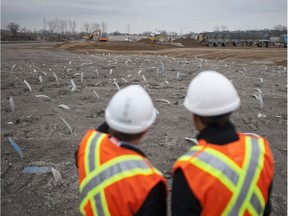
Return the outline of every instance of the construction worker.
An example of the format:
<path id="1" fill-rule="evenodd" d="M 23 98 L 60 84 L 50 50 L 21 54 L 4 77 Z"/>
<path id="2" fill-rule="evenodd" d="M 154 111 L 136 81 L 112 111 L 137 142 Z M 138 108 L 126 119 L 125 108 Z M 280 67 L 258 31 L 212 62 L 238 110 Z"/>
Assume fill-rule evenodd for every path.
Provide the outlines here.
<path id="1" fill-rule="evenodd" d="M 271 192 L 273 173 L 274 175 L 274 164 L 271 151 L 268 143 L 266 139 L 257 135 L 245 134 L 237 131 L 229 119 L 231 113 L 239 107 L 240 103 L 240 99 L 232 83 L 223 75 L 214 71 L 204 71 L 197 75 L 191 82 L 188 88 L 184 103 L 185 108 L 192 113 L 193 124 L 199 132 L 197 137 L 198 143 L 192 147 L 189 151 L 178 159 L 173 167 L 173 176 L 171 205 L 173 216 L 199 215 L 208 216 L 229 215 L 233 216 L 244 215 L 269 215 L 271 206 L 269 199 Z"/>
<path id="2" fill-rule="evenodd" d="M 80 182 L 80 211 L 83 215 L 92 216 L 90 215 L 104 216 L 108 215 L 112 216 L 147 215 L 163 216 L 167 214 L 166 203 L 166 199 L 167 189 L 166 182 L 162 175 L 157 169 L 153 167 L 144 154 L 137 146 L 147 131 L 154 122 L 156 118 L 156 112 L 151 99 L 145 90 L 140 85 L 131 85 L 120 90 L 113 96 L 105 111 L 105 123 L 100 126 L 97 130 L 91 129 L 86 133 L 79 146 L 77 154 L 77 160 Z"/>

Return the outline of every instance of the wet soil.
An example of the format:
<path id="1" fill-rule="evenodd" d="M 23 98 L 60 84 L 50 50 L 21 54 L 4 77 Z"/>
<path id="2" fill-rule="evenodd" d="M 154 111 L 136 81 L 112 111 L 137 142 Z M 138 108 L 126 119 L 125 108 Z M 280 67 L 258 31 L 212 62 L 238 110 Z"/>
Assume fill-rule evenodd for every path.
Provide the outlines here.
<path id="1" fill-rule="evenodd" d="M 139 146 L 147 155 L 153 164 L 163 172 L 170 187 L 172 182 L 171 168 L 176 159 L 188 150 L 193 143 L 184 139 L 196 137 L 197 133 L 191 122 L 191 115 L 183 108 L 183 102 L 189 82 L 195 75 L 204 70 L 215 70 L 221 72 L 232 81 L 239 93 L 241 100 L 241 106 L 231 117 L 239 131 L 257 133 L 267 138 L 273 151 L 275 162 L 275 175 L 272 195 L 273 215 L 286 215 L 287 209 L 287 48 L 210 48 L 185 44 L 181 47 L 170 44 L 161 44 L 142 41 L 139 42 L 118 42 L 98 43 L 92 42 L 46 43 L 2 44 L 1 67 L 1 209 L 2 215 L 79 215 L 78 175 L 75 166 L 74 153 L 82 137 L 89 128 L 99 126 L 104 120 L 104 110 L 110 99 L 117 91 L 114 81 L 122 88 L 130 84 L 139 84 L 144 86 L 153 99 L 155 107 L 159 112 L 155 123 L 144 138 Z M 52 167 L 60 172 L 63 181 L 56 181 L 51 172 L 34 174 L 21 173 L 27 166 Z M 23 151 L 24 159 L 20 158 L 14 148 L 10 145 L 8 137 L 15 141 Z M 263 108 L 254 96 L 260 93 L 263 99 Z M 11 97 L 15 105 L 15 111 L 11 111 Z M 72 92 L 72 79 L 77 89 Z M 24 80 L 31 86 L 30 91 Z M 69 107 L 70 109 L 63 108 L 63 104 Z"/>

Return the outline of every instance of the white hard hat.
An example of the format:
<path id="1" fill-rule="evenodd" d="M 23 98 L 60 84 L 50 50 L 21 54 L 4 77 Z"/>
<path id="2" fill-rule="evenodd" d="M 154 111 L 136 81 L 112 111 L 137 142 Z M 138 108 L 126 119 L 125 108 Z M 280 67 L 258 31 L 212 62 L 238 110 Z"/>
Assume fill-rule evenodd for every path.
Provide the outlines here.
<path id="1" fill-rule="evenodd" d="M 144 88 L 139 85 L 131 85 L 122 89 L 115 94 L 110 101 L 105 111 L 105 119 L 110 128 L 120 132 L 130 134 L 134 134 L 142 132 L 149 128 L 152 125 L 156 118 L 156 111 L 153 105 L 153 103 L 150 97 L 144 89 Z"/>
<path id="2" fill-rule="evenodd" d="M 236 90 L 230 81 L 223 75 L 217 72 L 213 71 L 204 71 L 199 74 L 190 82 L 184 102 L 184 105 L 187 110 L 200 116 L 216 116 L 225 114 L 231 112 L 235 110 L 239 107 L 240 103 L 240 99 L 238 95 Z"/>

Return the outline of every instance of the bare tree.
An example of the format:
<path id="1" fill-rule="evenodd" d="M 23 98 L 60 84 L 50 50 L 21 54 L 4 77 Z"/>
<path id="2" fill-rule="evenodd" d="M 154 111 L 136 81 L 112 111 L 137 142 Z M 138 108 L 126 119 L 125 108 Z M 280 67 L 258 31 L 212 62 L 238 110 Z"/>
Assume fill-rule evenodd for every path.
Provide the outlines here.
<path id="1" fill-rule="evenodd" d="M 56 32 L 53 32 L 59 34 L 60 33 L 60 29 L 59 20 L 57 18 L 51 21 L 52 22 L 55 29 L 53 30 Z"/>
<path id="2" fill-rule="evenodd" d="M 11 31 L 14 37 L 15 36 L 16 36 L 18 31 L 20 27 L 18 24 L 14 23 L 11 23 L 7 25 L 7 29 Z"/>
<path id="3" fill-rule="evenodd" d="M 100 25 L 97 23 L 92 23 L 90 26 L 90 30 L 91 32 L 100 28 Z"/>
<path id="4" fill-rule="evenodd" d="M 101 23 L 102 32 L 107 32 L 107 24 L 104 22 Z"/>
<path id="5" fill-rule="evenodd" d="M 69 29 L 73 35 L 74 33 L 75 35 L 76 23 L 75 21 L 67 20 L 69 21 L 65 20 L 57 19 L 58 18 L 48 21 L 45 20 L 46 24 L 47 25 L 50 32 L 52 33 L 56 33 L 64 35 Z"/>
<path id="6" fill-rule="evenodd" d="M 75 35 L 76 25 L 76 21 L 74 21 L 68 20 L 68 25 L 72 35 Z"/>
<path id="7" fill-rule="evenodd" d="M 220 31 L 220 27 L 219 26 L 215 26 L 214 28 L 214 32 L 219 32 Z"/>
<path id="8" fill-rule="evenodd" d="M 165 30 L 159 30 L 157 31 L 161 34 L 159 35 L 166 36 L 167 35 L 167 31 Z"/>
<path id="9" fill-rule="evenodd" d="M 110 34 L 117 36 L 122 34 L 120 32 L 116 30 L 117 31 L 115 31 Z"/>
<path id="10" fill-rule="evenodd" d="M 43 21 L 44 30 L 46 30 L 47 22 L 46 23 L 46 18 L 44 18 Z"/>
<path id="11" fill-rule="evenodd" d="M 47 24 L 48 27 L 50 32 L 53 33 L 57 30 L 57 21 L 55 18 L 54 20 L 48 21 Z"/>
<path id="12" fill-rule="evenodd" d="M 279 24 L 279 25 L 274 26 L 274 28 L 275 30 L 280 32 L 281 33 L 287 33 L 287 27 Z"/>
<path id="13" fill-rule="evenodd" d="M 89 33 L 90 28 L 90 24 L 89 23 L 85 23 L 83 24 L 84 30 L 86 33 Z"/>
<path id="14" fill-rule="evenodd" d="M 59 20 L 59 29 L 62 35 L 64 35 L 64 34 L 67 30 L 68 25 L 66 20 Z"/>
<path id="15" fill-rule="evenodd" d="M 224 25 L 221 25 L 220 28 L 222 32 L 225 31 L 229 30 L 228 29 L 228 27 Z"/>

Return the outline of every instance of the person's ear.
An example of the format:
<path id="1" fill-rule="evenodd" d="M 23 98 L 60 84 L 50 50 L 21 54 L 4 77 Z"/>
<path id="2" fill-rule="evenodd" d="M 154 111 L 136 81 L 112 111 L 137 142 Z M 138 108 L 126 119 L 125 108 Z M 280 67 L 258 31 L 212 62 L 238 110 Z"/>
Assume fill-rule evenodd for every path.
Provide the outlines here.
<path id="1" fill-rule="evenodd" d="M 194 125 L 197 130 L 200 131 L 205 127 L 200 117 L 194 114 L 192 114 L 193 122 Z"/>
<path id="2" fill-rule="evenodd" d="M 194 114 L 192 114 L 192 117 L 194 125 L 196 125 L 199 121 L 200 120 L 198 116 Z"/>
<path id="3" fill-rule="evenodd" d="M 146 130 L 141 133 L 141 138 L 144 137 L 144 136 L 148 130 L 147 128 Z"/>

